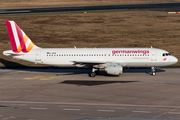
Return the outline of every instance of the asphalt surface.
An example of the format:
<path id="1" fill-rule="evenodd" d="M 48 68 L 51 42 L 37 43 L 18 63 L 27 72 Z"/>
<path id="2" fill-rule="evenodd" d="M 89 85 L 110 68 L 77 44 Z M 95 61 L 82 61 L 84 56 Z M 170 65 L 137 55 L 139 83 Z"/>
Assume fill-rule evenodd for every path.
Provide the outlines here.
<path id="1" fill-rule="evenodd" d="M 115 5 L 97 6 L 89 6 L 71 7 L 63 7 L 45 8 L 37 8 L 19 9 L 4 9 L 0 10 L 0 14 L 13 14 L 36 13 L 44 13 L 61 12 L 71 12 L 88 11 L 96 11 L 113 10 L 147 10 L 170 11 L 176 11 L 176 12 L 180 11 L 180 3 L 161 3 L 157 4 L 141 4 L 123 5 Z"/>
<path id="2" fill-rule="evenodd" d="M 157 74 L 156 76 L 151 76 L 151 69 L 126 69 L 121 77 L 110 76 L 102 72 L 94 78 L 88 77 L 88 73 L 91 69 L 51 69 L 53 68 L 45 69 L 5 69 L 0 68 L 0 119 L 3 120 L 11 119 L 16 120 L 88 120 L 149 120 L 153 119 L 161 120 L 180 119 L 180 93 L 179 95 L 180 87 L 180 81 L 179 76 L 180 72 L 180 68 L 160 68 L 156 70 Z"/>

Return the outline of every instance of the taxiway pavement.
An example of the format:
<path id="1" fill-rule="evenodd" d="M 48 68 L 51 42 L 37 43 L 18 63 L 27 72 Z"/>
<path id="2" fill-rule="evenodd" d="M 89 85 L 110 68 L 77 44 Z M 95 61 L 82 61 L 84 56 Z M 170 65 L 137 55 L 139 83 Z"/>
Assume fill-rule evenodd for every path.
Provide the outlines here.
<path id="1" fill-rule="evenodd" d="M 151 69 L 128 69 L 124 71 L 124 74 L 119 77 L 113 76 L 109 76 L 103 73 L 101 73 L 94 78 L 89 77 L 88 74 L 91 70 L 87 69 L 0 69 L 0 119 L 27 120 L 68 120 L 90 118 L 107 118 L 111 117 L 113 120 L 125 118 L 128 120 L 138 118 L 147 118 L 170 119 L 180 119 L 180 93 L 179 95 L 180 87 L 180 68 L 158 68 L 156 76 L 150 75 Z"/>

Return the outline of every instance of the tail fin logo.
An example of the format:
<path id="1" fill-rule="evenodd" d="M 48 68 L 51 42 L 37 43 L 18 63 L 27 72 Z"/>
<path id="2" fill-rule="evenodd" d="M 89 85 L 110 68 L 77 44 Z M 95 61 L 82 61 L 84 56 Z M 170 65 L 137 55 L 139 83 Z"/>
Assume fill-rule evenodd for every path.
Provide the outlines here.
<path id="1" fill-rule="evenodd" d="M 6 23 L 10 39 L 12 47 L 13 52 L 18 53 L 22 51 L 22 52 L 26 53 L 30 51 L 34 46 L 34 44 L 30 39 L 17 24 L 13 21 L 6 21 Z"/>
<path id="2" fill-rule="evenodd" d="M 167 58 L 163 58 L 163 61 L 166 61 Z"/>

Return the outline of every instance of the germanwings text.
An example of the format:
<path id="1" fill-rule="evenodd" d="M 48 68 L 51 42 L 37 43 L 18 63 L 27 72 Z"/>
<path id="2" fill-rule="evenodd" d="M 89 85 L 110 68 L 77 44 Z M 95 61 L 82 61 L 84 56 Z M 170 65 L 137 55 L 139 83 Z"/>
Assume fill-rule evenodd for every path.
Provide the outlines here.
<path id="1" fill-rule="evenodd" d="M 114 50 L 113 49 L 112 54 L 124 53 L 128 54 L 133 53 L 135 54 L 136 53 L 149 54 L 149 50 Z"/>

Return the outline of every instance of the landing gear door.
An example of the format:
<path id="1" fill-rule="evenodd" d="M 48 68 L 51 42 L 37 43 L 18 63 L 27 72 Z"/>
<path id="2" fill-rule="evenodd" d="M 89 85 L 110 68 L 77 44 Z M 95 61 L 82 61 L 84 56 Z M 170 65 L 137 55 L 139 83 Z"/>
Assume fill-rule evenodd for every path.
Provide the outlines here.
<path id="1" fill-rule="evenodd" d="M 156 51 L 152 49 L 151 52 L 151 61 L 157 61 L 157 55 Z"/>

